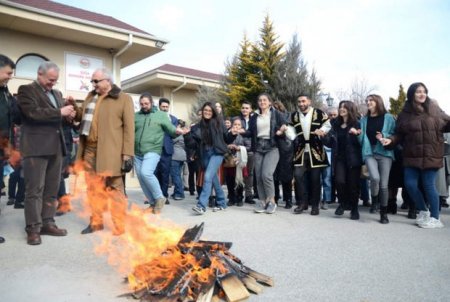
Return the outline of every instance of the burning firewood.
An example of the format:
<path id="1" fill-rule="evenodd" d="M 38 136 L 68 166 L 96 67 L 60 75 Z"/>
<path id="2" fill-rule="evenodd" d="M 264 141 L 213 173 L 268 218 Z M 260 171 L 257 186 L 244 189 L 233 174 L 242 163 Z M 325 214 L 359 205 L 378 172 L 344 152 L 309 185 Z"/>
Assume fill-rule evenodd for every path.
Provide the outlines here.
<path id="1" fill-rule="evenodd" d="M 204 223 L 187 230 L 175 246 L 167 248 L 159 257 L 135 267 L 133 272 L 128 278 L 128 282 L 132 278 L 133 284 L 137 284 L 134 292 L 123 296 L 131 296 L 142 301 L 152 302 L 156 301 L 179 302 L 196 301 L 205 302 L 226 300 L 231 302 L 247 300 L 251 292 L 259 295 L 263 290 L 262 284 L 269 286 L 275 285 L 272 278 L 244 266 L 241 260 L 229 251 L 232 245 L 230 242 L 203 241 L 199 239 L 203 233 Z"/>

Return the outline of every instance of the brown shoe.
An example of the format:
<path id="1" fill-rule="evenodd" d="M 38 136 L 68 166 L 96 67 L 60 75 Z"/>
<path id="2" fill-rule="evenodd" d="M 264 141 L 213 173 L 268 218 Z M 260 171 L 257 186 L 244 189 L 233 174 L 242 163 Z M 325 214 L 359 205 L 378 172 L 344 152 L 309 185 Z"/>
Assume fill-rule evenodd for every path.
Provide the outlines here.
<path id="1" fill-rule="evenodd" d="M 67 234 L 67 230 L 63 229 L 59 229 L 56 225 L 48 224 L 49 225 L 44 225 L 41 229 L 40 233 L 41 235 L 60 236 L 66 236 Z"/>
<path id="2" fill-rule="evenodd" d="M 41 244 L 41 238 L 39 233 L 37 232 L 31 231 L 27 231 L 27 244 L 32 245 L 37 245 Z"/>

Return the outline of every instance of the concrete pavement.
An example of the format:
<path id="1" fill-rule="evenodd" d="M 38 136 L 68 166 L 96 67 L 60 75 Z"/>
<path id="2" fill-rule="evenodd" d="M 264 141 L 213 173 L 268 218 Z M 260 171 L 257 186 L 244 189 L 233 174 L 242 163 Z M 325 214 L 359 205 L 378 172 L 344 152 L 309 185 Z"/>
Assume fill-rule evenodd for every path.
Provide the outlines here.
<path id="1" fill-rule="evenodd" d="M 441 218 L 445 225 L 443 229 L 426 230 L 416 227 L 413 220 L 406 219 L 406 212 L 388 216 L 391 224 L 383 225 L 378 222 L 379 215 L 368 214 L 368 208 L 361 208 L 361 219 L 357 221 L 350 220 L 348 211 L 340 219 L 334 216 L 335 205 L 315 216 L 307 214 L 293 215 L 291 211 L 280 207 L 275 214 L 253 214 L 251 206 L 231 207 L 225 211 L 215 213 L 209 211 L 203 216 L 194 215 L 190 208 L 196 203 L 194 197 L 188 196 L 184 201 L 171 200 L 171 204 L 165 207 L 161 216 L 187 228 L 205 221 L 203 239 L 233 242 L 232 252 L 243 260 L 246 265 L 275 279 L 274 288 L 265 287 L 263 294 L 251 296 L 250 301 L 430 301 L 449 301 L 450 293 L 450 239 L 450 210 L 444 208 Z M 72 212 L 57 219 L 57 225 L 68 230 L 68 236 L 57 238 L 43 235 L 43 243 L 38 246 L 27 246 L 25 236 L 23 210 L 16 210 L 6 205 L 6 197 L 1 198 L 0 234 L 6 238 L 6 243 L 0 245 L 0 302 L 43 301 L 85 302 L 92 301 L 127 301 L 117 296 L 128 291 L 126 286 L 122 283 L 124 275 L 115 271 L 104 256 L 97 256 L 93 251 L 98 238 L 96 234 L 80 235 L 80 231 L 87 225 L 88 221 Z M 143 208 L 143 195 L 133 179 L 128 184 L 129 200 Z"/>

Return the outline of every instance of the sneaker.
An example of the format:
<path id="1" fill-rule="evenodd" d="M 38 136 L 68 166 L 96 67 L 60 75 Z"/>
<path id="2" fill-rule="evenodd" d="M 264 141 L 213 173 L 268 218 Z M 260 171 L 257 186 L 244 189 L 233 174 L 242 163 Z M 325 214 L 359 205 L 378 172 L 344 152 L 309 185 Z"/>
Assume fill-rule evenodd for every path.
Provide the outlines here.
<path id="1" fill-rule="evenodd" d="M 267 214 L 271 214 L 275 213 L 277 207 L 276 203 L 269 202 L 266 208 L 265 214 L 266 213 Z"/>
<path id="2" fill-rule="evenodd" d="M 223 211 L 227 208 L 219 207 L 221 206 L 217 207 L 215 207 L 211 210 L 214 212 Z"/>
<path id="3" fill-rule="evenodd" d="M 423 223 L 419 225 L 419 227 L 428 229 L 439 228 L 443 228 L 444 226 L 442 222 L 440 220 L 433 217 L 431 217 L 428 221 Z"/>
<path id="4" fill-rule="evenodd" d="M 154 214 L 159 214 L 164 206 L 164 203 L 165 205 L 167 199 L 164 197 L 162 197 L 155 200 L 154 210 L 153 208 Z"/>
<path id="5" fill-rule="evenodd" d="M 321 209 L 324 210 L 328 210 L 328 203 L 324 201 L 321 206 Z"/>
<path id="6" fill-rule="evenodd" d="M 419 211 L 419 215 L 418 213 L 416 220 L 416 224 L 420 226 L 421 224 L 428 223 L 428 222 L 430 219 L 430 212 L 428 211 Z"/>
<path id="7" fill-rule="evenodd" d="M 193 207 L 192 210 L 198 214 L 201 215 L 205 214 L 206 210 L 201 207 L 200 207 L 197 205 Z"/>
<path id="8" fill-rule="evenodd" d="M 15 198 L 9 198 L 7 202 L 7 205 L 11 205 L 15 204 Z"/>
<path id="9" fill-rule="evenodd" d="M 265 213 L 266 211 L 267 206 L 268 208 L 268 204 L 264 204 L 263 202 L 259 202 L 257 206 L 254 210 L 255 213 Z"/>

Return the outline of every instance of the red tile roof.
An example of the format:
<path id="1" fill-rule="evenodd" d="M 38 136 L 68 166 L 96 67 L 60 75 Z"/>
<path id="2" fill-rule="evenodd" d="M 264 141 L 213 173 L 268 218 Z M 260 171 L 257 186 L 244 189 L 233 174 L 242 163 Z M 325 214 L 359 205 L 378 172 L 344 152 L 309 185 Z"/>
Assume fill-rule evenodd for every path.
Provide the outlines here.
<path id="1" fill-rule="evenodd" d="M 223 76 L 219 74 L 212 73 L 184 67 L 167 64 L 166 64 L 154 69 L 156 72 L 156 70 L 163 71 L 180 74 L 195 77 L 209 79 L 217 81 L 221 81 L 223 78 Z"/>
<path id="2" fill-rule="evenodd" d="M 45 0 L 8 0 L 11 2 L 47 11 L 51 13 L 55 13 L 63 15 L 105 25 L 122 29 L 129 31 L 150 35 L 150 34 L 146 32 L 121 21 L 116 19 L 112 17 L 81 9 L 71 6 L 51 1 Z"/>

